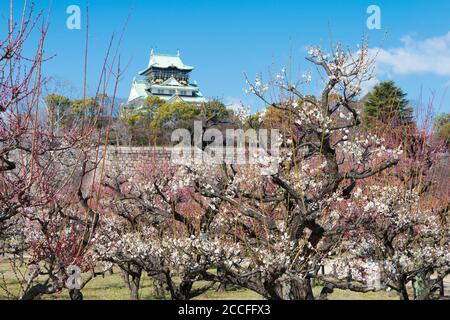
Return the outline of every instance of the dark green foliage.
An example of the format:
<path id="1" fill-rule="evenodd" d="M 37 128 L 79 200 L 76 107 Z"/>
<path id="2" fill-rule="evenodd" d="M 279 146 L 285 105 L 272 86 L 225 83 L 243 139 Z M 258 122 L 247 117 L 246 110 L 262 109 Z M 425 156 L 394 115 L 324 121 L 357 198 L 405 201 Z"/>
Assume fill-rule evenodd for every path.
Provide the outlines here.
<path id="1" fill-rule="evenodd" d="M 391 124 L 395 126 L 409 124 L 413 122 L 412 109 L 408 105 L 407 95 L 401 88 L 397 87 L 393 81 L 386 81 L 388 82 L 383 82 L 375 86 L 367 95 L 364 99 L 364 105 L 363 116 L 365 123 L 369 126 L 375 122 L 380 122 L 384 124 Z"/>

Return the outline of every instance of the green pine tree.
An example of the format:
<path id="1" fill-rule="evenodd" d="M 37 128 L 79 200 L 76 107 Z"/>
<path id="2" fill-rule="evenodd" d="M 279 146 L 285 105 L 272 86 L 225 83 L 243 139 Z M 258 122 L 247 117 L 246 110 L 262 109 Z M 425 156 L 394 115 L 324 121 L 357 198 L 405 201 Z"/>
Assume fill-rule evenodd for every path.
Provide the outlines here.
<path id="1" fill-rule="evenodd" d="M 412 112 L 412 108 L 408 107 L 408 101 L 406 98 L 407 94 L 402 89 L 395 85 L 394 81 L 387 81 L 379 84 L 374 87 L 371 92 L 368 93 L 364 99 L 364 105 L 363 116 L 367 125 L 369 125 L 375 121 L 383 122 L 384 124 L 401 125 L 409 124 L 413 122 Z"/>

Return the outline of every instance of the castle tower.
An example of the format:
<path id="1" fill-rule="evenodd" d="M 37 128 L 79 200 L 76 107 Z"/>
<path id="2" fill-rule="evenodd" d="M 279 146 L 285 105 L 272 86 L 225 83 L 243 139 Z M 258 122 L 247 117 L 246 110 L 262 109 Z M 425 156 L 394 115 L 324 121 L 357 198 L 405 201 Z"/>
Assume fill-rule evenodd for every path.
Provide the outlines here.
<path id="1" fill-rule="evenodd" d="M 178 51 L 176 55 L 162 54 L 156 54 L 152 48 L 150 55 L 150 59 L 148 67 L 139 73 L 140 77 L 133 80 L 132 86 L 128 101 L 130 103 L 138 102 L 150 96 L 156 96 L 168 102 L 178 101 L 183 101 L 187 103 L 198 104 L 206 102 L 196 82 L 190 83 L 190 73 L 194 68 L 183 63 Z"/>

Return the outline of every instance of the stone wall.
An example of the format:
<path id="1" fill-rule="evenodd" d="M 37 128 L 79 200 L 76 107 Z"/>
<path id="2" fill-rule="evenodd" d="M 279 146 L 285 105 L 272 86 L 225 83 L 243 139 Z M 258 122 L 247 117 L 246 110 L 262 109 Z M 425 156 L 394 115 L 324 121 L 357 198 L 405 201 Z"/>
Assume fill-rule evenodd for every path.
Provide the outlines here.
<path id="1" fill-rule="evenodd" d="M 105 168 L 105 172 L 120 172 L 127 175 L 134 175 L 147 163 L 151 161 L 160 161 L 160 165 L 166 165 L 173 160 L 172 155 L 174 153 L 179 155 L 182 158 L 186 151 L 182 148 L 160 147 L 119 147 L 109 146 L 106 151 Z M 208 163 L 221 163 L 225 160 L 225 163 L 256 164 L 257 162 L 256 158 L 252 157 L 248 149 L 236 149 L 234 146 L 229 148 L 209 148 L 203 153 L 198 149 L 190 149 L 191 157 L 199 158 Z M 104 150 L 101 147 L 101 154 Z M 183 159 L 180 163 L 184 163 Z M 217 156 L 219 160 L 215 159 Z"/>
<path id="2" fill-rule="evenodd" d="M 159 161 L 164 162 L 170 160 L 171 152 L 170 150 L 162 147 L 108 147 L 106 151 L 105 168 L 105 173 L 112 172 L 119 172 L 128 175 L 133 175 L 137 173 L 137 170 L 150 161 Z M 100 152 L 104 152 L 103 148 Z"/>

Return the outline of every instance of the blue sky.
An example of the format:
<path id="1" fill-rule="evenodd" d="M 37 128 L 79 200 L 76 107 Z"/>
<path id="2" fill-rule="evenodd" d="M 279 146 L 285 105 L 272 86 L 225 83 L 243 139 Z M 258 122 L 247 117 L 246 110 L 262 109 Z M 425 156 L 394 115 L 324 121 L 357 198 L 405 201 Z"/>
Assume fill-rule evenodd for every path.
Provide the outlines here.
<path id="1" fill-rule="evenodd" d="M 295 72 L 299 74 L 312 68 L 304 59 L 308 45 L 317 44 L 328 46 L 331 40 L 355 47 L 364 33 L 368 36 L 372 47 L 378 47 L 382 44 L 377 73 L 377 80 L 394 79 L 409 95 L 410 100 L 417 101 L 421 99 L 426 105 L 431 96 L 435 96 L 434 106 L 436 112 L 450 111 L 450 93 L 446 93 L 450 83 L 450 2 L 445 0 L 425 1 L 354 0 L 290 1 L 284 0 L 232 1 L 201 1 L 186 0 L 182 1 L 124 0 L 119 1 L 91 0 L 89 4 L 90 17 L 89 34 L 90 44 L 88 82 L 92 92 L 96 86 L 101 66 L 111 34 L 120 32 L 128 14 L 130 18 L 120 52 L 123 63 L 128 66 L 119 86 L 119 97 L 127 98 L 133 77 L 147 65 L 151 47 L 162 53 L 175 53 L 179 48 L 185 63 L 196 67 L 192 75 L 192 80 L 198 80 L 205 96 L 221 98 L 226 103 L 242 102 L 256 110 L 263 106 L 257 99 L 244 93 L 242 89 L 245 85 L 244 72 L 252 78 L 259 72 L 266 74 L 269 70 L 276 71 L 289 64 L 291 55 Z M 65 83 L 66 90 L 75 95 L 80 94 L 83 81 L 83 65 L 85 26 L 85 0 L 54 0 L 51 9 L 51 24 L 47 41 L 46 54 L 56 56 L 43 67 L 45 74 Z M 70 5 L 79 5 L 82 10 L 82 30 L 68 30 L 66 26 L 66 8 Z M 366 25 L 368 5 L 377 4 L 381 9 L 382 30 L 368 30 Z M 5 34 L 9 1 L 1 0 L 0 5 L 0 36 Z M 49 8 L 49 0 L 37 0 L 37 7 Z M 313 81 L 311 90 L 317 90 L 318 84 Z"/>

